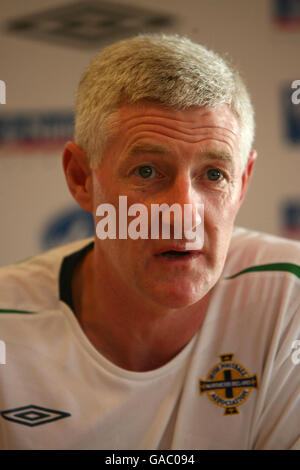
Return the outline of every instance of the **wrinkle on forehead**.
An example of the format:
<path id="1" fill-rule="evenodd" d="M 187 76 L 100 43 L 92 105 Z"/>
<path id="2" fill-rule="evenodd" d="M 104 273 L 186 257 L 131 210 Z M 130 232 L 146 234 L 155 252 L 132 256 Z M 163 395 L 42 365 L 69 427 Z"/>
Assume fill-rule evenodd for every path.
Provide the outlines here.
<path id="1" fill-rule="evenodd" d="M 126 104 L 110 115 L 109 121 L 112 134 L 116 134 L 122 127 L 122 131 L 128 131 L 142 125 L 159 125 L 167 128 L 177 130 L 179 126 L 183 134 L 190 135 L 194 134 L 198 131 L 206 129 L 221 130 L 234 136 L 239 135 L 239 124 L 237 118 L 230 108 L 226 104 L 220 105 L 214 108 L 193 106 L 185 110 L 177 110 L 161 105 L 147 102 L 147 103 Z M 198 122 L 201 120 L 202 124 Z"/>
<path id="2" fill-rule="evenodd" d="M 222 144 L 226 145 L 230 149 L 230 153 L 234 154 L 234 139 L 230 139 L 229 137 L 222 138 L 222 135 L 218 136 L 209 134 L 187 139 L 180 134 L 171 136 L 170 133 L 164 133 L 160 132 L 158 135 L 166 137 L 170 139 L 174 139 L 175 143 L 178 141 L 182 143 L 189 144 L 196 144 L 205 143 L 211 141 Z M 173 152 L 170 148 L 166 147 L 164 152 L 161 150 L 154 148 L 154 151 L 150 152 L 150 149 L 144 148 L 145 139 L 151 139 L 151 134 L 134 134 L 133 140 L 129 138 L 125 147 L 124 148 L 124 153 L 131 156 L 131 157 L 140 153 L 144 150 L 144 153 L 168 154 L 172 154 Z M 149 141 L 149 147 L 151 144 Z"/>
<path id="3" fill-rule="evenodd" d="M 192 143 L 196 143 L 202 141 L 206 139 L 215 139 L 219 140 L 223 138 L 227 139 L 232 142 L 233 142 L 236 137 L 235 133 L 226 129 L 222 127 L 216 126 L 203 127 L 195 128 L 194 132 L 188 132 L 184 129 L 173 128 L 166 125 L 156 124 L 149 124 L 139 123 L 139 124 L 127 130 L 127 134 L 129 137 L 134 134 L 134 135 L 138 136 L 138 134 L 146 133 L 159 134 L 163 136 L 169 137 L 181 140 Z"/>
<path id="4" fill-rule="evenodd" d="M 224 145 L 228 148 L 222 150 L 233 155 L 238 151 L 239 133 L 240 132 L 238 120 L 228 105 L 220 105 L 213 108 L 209 107 L 192 107 L 186 110 L 178 110 L 167 107 L 159 106 L 149 102 L 146 104 L 128 104 L 124 105 L 111 115 L 112 119 L 110 127 L 110 132 L 107 149 L 108 152 L 114 151 L 118 148 L 122 155 L 127 154 L 128 150 L 137 142 L 150 139 L 151 143 L 163 143 L 165 138 L 173 140 L 175 145 L 180 142 L 184 144 L 206 144 L 210 145 L 210 142 Z M 122 140 L 122 150 L 118 147 Z M 158 139 L 162 136 L 162 140 Z"/>
<path id="5" fill-rule="evenodd" d="M 229 133 L 223 128 L 214 128 L 214 127 L 199 129 L 199 131 L 192 134 L 188 134 L 181 129 L 171 129 L 166 126 L 161 126 L 151 124 L 153 125 L 143 125 L 134 127 L 126 132 L 126 138 L 123 139 L 124 145 L 123 149 L 125 153 L 135 153 L 134 148 L 137 147 L 137 152 L 143 150 L 143 147 L 146 140 L 151 145 L 161 144 L 162 147 L 172 146 L 172 140 L 175 146 L 179 143 L 192 144 L 205 144 L 211 142 L 222 144 L 226 146 L 230 151 L 230 153 L 234 154 L 234 150 L 237 142 L 235 134 Z M 165 152 L 159 152 L 164 154 L 172 153 L 172 151 L 166 148 Z M 164 138 L 170 139 L 165 142 Z M 120 139 L 116 139 L 117 142 Z"/>

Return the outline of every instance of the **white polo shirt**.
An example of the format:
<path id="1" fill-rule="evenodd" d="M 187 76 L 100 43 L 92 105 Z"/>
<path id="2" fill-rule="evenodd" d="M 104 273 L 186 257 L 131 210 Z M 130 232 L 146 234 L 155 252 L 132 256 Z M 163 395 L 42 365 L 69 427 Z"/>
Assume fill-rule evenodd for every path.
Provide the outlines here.
<path id="1" fill-rule="evenodd" d="M 84 334 L 72 309 L 71 294 L 71 277 L 75 264 L 91 246 L 91 239 L 73 243 L 50 251 L 21 263 L 0 269 L 0 338 L 6 347 L 6 364 L 0 364 L 0 449 L 274 449 L 300 449 L 300 367 L 292 348 L 300 338 L 300 313 L 299 300 L 300 254 L 299 243 L 238 228 L 234 232 L 222 276 L 214 288 L 208 310 L 200 329 L 179 355 L 162 367 L 148 372 L 133 372 L 117 367 L 98 352 Z"/>

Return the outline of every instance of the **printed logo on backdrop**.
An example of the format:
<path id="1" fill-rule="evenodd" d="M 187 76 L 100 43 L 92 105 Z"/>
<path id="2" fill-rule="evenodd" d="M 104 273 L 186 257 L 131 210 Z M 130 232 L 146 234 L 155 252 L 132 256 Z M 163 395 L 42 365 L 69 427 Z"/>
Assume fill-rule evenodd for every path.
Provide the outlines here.
<path id="1" fill-rule="evenodd" d="M 283 132 L 285 140 L 290 143 L 294 145 L 300 143 L 300 79 L 298 80 L 292 80 L 288 83 L 282 87 L 281 97 L 282 107 L 282 112 Z"/>
<path id="2" fill-rule="evenodd" d="M 33 14 L 14 18 L 7 24 L 7 31 L 16 34 L 39 40 L 73 46 L 77 48 L 95 48 L 99 49 L 99 45 L 107 44 L 117 40 L 136 35 L 141 32 L 154 32 L 175 24 L 175 16 L 158 12 L 130 4 L 120 4 L 108 1 L 86 0 L 80 2 L 70 3 L 61 7 L 40 10 Z"/>
<path id="3" fill-rule="evenodd" d="M 296 198 L 292 200 L 283 201 L 280 208 L 280 233 L 283 237 L 292 239 L 296 240 L 300 240 L 300 198 Z"/>
<path id="4" fill-rule="evenodd" d="M 41 245 L 42 249 L 46 250 L 78 240 L 90 237 L 94 235 L 94 223 L 92 215 L 90 212 L 85 211 L 79 207 L 68 209 L 53 215 L 51 218 L 50 217 L 42 229 L 41 238 Z"/>
<path id="5" fill-rule="evenodd" d="M 46 152 L 62 151 L 64 145 L 67 140 L 72 140 L 73 136 L 74 122 L 74 116 L 72 111 L 58 111 L 56 112 L 38 112 L 12 113 L 0 114 L 0 156 L 14 153 L 22 155 L 30 154 L 31 157 L 36 150 L 40 156 L 40 151 Z"/>
<path id="6" fill-rule="evenodd" d="M 273 16 L 274 22 L 278 28 L 279 28 L 283 31 L 293 31 L 300 30 L 300 0 L 273 0 Z"/>

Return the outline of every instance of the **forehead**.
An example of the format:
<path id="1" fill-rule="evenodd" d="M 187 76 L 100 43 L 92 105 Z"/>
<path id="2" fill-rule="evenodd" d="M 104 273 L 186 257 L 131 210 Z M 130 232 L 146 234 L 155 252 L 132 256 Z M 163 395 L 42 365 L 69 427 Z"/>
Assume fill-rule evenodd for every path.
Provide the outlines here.
<path id="1" fill-rule="evenodd" d="M 110 123 L 116 132 L 121 125 L 125 129 L 145 120 L 145 122 L 151 122 L 151 119 L 156 122 L 163 122 L 164 119 L 170 125 L 182 125 L 190 129 L 192 125 L 196 127 L 202 124 L 208 123 L 223 125 L 233 126 L 233 131 L 238 131 L 239 126 L 237 117 L 227 104 L 221 104 L 214 107 L 202 106 L 204 107 L 192 106 L 187 109 L 183 110 L 176 109 L 159 103 L 155 103 L 147 100 L 143 100 L 133 104 L 124 104 L 116 111 L 110 115 Z"/>
<path id="2" fill-rule="evenodd" d="M 108 141 L 108 147 L 122 153 L 132 150 L 132 146 L 143 146 L 145 140 L 152 143 L 161 144 L 161 148 L 171 148 L 178 145 L 191 147 L 200 146 L 218 146 L 228 153 L 236 154 L 238 149 L 239 133 L 239 123 L 237 117 L 225 103 L 214 107 L 191 107 L 185 110 L 179 110 L 156 103 L 145 101 L 134 104 L 125 104 L 112 114 L 109 119 L 110 137 Z"/>

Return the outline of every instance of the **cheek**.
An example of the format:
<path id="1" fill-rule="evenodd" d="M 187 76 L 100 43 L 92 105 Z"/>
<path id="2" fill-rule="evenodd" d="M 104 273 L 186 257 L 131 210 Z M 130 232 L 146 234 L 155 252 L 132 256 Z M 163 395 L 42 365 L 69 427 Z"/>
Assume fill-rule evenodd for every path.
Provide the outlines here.
<path id="1" fill-rule="evenodd" d="M 114 184 L 108 184 L 108 182 L 112 180 L 110 176 L 106 176 L 103 174 L 96 174 L 93 178 L 93 203 L 94 215 L 96 212 L 96 210 L 99 205 L 108 203 L 113 204 L 116 209 L 118 208 L 118 191 Z"/>
<path id="2" fill-rule="evenodd" d="M 208 225 L 208 227 L 214 227 L 223 230 L 232 225 L 238 211 L 239 205 L 238 199 L 236 197 L 234 200 L 226 195 L 223 195 L 204 201 L 204 223 Z"/>
<path id="3" fill-rule="evenodd" d="M 210 258 L 215 262 L 217 261 L 222 264 L 226 257 L 233 230 L 234 222 L 239 206 L 237 202 L 233 203 L 231 199 L 231 201 L 224 199 L 224 200 L 215 204 L 207 204 L 205 209 L 204 207 L 204 220 L 205 242 Z"/>

